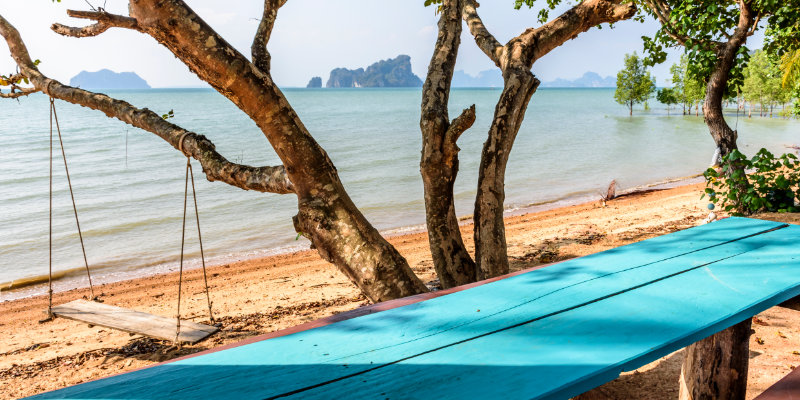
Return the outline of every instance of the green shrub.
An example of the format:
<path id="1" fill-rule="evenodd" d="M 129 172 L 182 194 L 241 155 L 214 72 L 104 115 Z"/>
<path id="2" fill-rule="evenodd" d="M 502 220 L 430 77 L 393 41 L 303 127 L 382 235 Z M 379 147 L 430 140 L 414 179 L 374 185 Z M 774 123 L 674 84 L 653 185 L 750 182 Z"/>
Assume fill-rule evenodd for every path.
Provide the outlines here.
<path id="1" fill-rule="evenodd" d="M 777 158 L 763 147 L 753 158 L 749 159 L 736 149 L 723 159 L 721 169 L 710 168 L 704 172 L 707 187 L 702 198 L 708 195 L 711 202 L 734 215 L 747 215 L 761 211 L 780 212 L 800 212 L 800 206 L 795 206 L 795 200 L 800 198 L 800 162 L 795 154 L 784 154 Z"/>

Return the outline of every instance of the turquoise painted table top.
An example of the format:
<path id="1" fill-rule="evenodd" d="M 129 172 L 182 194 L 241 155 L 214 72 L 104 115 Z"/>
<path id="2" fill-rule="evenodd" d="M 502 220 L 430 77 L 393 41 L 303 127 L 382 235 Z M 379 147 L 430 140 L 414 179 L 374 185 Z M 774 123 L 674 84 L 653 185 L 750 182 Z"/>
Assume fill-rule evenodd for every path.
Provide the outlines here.
<path id="1" fill-rule="evenodd" d="M 287 335 L 216 351 L 39 395 L 34 398 L 107 399 L 210 399 L 331 398 L 335 399 L 522 398 L 562 399 L 577 395 L 616 378 L 621 371 L 632 370 L 800 294 L 800 226 L 743 218 L 730 218 L 569 261 L 424 301 Z"/>

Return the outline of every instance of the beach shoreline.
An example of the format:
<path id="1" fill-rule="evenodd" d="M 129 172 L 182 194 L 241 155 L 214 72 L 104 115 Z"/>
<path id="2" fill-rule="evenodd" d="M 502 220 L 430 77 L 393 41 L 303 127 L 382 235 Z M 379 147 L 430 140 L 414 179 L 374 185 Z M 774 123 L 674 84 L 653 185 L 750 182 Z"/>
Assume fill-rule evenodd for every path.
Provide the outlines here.
<path id="1" fill-rule="evenodd" d="M 172 273 L 176 272 L 178 268 L 175 261 L 153 265 L 144 265 L 140 267 L 119 272 L 107 267 L 94 269 L 90 264 L 93 282 L 97 285 L 108 284 Z M 586 193 L 570 195 L 547 201 L 513 205 L 508 206 L 504 212 L 505 218 L 594 202 L 600 198 L 600 193 Z M 43 295 L 48 292 L 47 275 L 38 275 L 0 283 L 0 303 Z M 297 244 L 272 248 L 247 250 L 222 256 L 210 257 L 206 259 L 206 265 L 211 267 L 236 262 L 258 260 L 274 256 L 296 253 L 307 249 L 308 243 Z M 78 266 L 66 271 L 54 271 L 53 289 L 55 293 L 70 291 L 88 285 L 84 266 Z M 616 195 L 623 196 L 650 190 L 659 190 L 694 184 L 703 181 L 700 174 L 683 177 L 673 178 L 621 190 Z M 425 233 L 426 229 L 425 224 L 415 224 L 387 229 L 380 232 L 384 237 L 389 238 L 411 234 Z M 201 268 L 200 258 L 185 259 L 184 272 Z M 459 216 L 459 225 L 472 224 L 472 215 Z"/>
<path id="2" fill-rule="evenodd" d="M 0 328 L 4 333 L 0 338 L 0 398 L 18 398 L 123 372 L 253 337 L 356 308 L 369 303 L 353 284 L 332 265 L 322 260 L 313 249 L 261 258 L 235 261 L 207 268 L 215 319 L 222 324 L 221 331 L 202 342 L 177 348 L 168 343 L 63 319 L 39 324 L 47 309 L 47 296 L 42 295 L 0 303 Z M 506 226 L 510 263 L 513 271 L 589 254 L 701 224 L 708 214 L 705 201 L 700 200 L 703 183 L 692 183 L 675 187 L 635 192 L 607 202 L 594 201 L 506 217 Z M 758 316 L 764 325 L 754 323 L 755 334 L 751 340 L 752 354 L 748 398 L 752 398 L 800 363 L 800 356 L 792 354 L 800 340 L 800 312 L 774 307 Z M 108 304 L 169 317 L 175 316 L 177 281 L 175 272 L 100 285 L 95 289 Z M 676 397 L 681 354 L 677 352 L 604 386 L 604 392 L 618 394 L 609 398 L 660 398 Z M 436 279 L 425 231 L 387 236 L 426 284 Z M 185 272 L 181 316 L 196 322 L 208 322 L 201 270 Z M 55 293 L 54 304 L 88 297 L 88 288 Z M 468 250 L 472 251 L 472 225 L 464 220 L 462 230 Z M 773 215 L 766 218 L 784 218 L 785 222 L 800 223 L 800 215 Z"/>

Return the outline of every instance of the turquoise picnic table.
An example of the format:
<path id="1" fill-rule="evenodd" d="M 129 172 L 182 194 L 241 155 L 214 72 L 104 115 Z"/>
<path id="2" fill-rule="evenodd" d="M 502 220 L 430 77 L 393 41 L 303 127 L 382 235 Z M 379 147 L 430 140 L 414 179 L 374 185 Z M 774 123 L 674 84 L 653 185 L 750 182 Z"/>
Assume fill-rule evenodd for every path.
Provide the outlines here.
<path id="1" fill-rule="evenodd" d="M 621 372 L 632 370 L 731 326 L 784 301 L 800 294 L 800 226 L 743 218 L 730 218 L 481 284 L 440 294 L 428 294 L 354 312 L 362 315 L 333 323 L 331 319 L 147 368 L 38 395 L 33 398 L 106 399 L 309 399 L 410 399 L 447 398 L 562 399 L 575 396 L 616 378 Z"/>

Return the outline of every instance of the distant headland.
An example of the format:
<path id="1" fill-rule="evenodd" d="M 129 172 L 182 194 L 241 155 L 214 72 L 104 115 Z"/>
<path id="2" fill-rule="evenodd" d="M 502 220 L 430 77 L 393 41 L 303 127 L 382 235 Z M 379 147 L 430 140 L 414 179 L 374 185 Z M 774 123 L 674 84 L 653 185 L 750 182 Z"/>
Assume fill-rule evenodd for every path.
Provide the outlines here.
<path id="1" fill-rule="evenodd" d="M 133 72 L 125 72 L 117 73 L 107 69 L 103 69 L 95 72 L 82 71 L 74 77 L 70 79 L 70 86 L 79 87 L 83 89 L 149 89 L 151 88 L 146 81 Z"/>
<path id="2" fill-rule="evenodd" d="M 561 79 L 561 78 L 548 82 L 543 82 L 539 87 L 577 88 L 599 88 L 616 87 L 616 78 L 612 76 L 602 77 L 598 74 L 590 71 L 585 73 L 579 78 L 572 80 Z"/>
<path id="3" fill-rule="evenodd" d="M 483 71 L 473 76 L 461 70 L 455 71 L 452 82 L 452 87 L 495 87 L 502 88 L 504 84 L 500 69 L 492 69 Z M 616 79 L 611 76 L 603 78 L 599 74 L 590 71 L 583 74 L 583 76 L 573 80 L 569 80 L 560 78 L 549 82 L 542 82 L 540 87 L 545 88 L 573 88 L 616 87 Z"/>
<path id="4" fill-rule="evenodd" d="M 422 87 L 422 80 L 412 72 L 410 60 L 410 56 L 406 55 L 400 55 L 393 59 L 381 60 L 367 67 L 366 69 L 360 68 L 353 70 L 345 68 L 337 68 L 331 71 L 329 78 L 326 84 L 327 88 L 381 87 Z M 315 77 L 309 82 L 308 87 L 321 87 L 321 81 L 317 82 Z M 318 82 L 320 86 L 315 86 Z"/>

